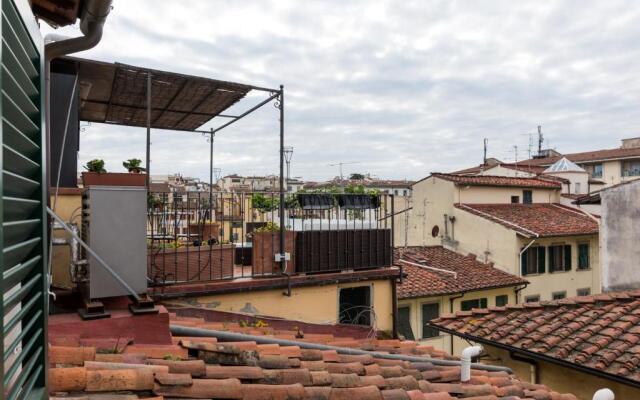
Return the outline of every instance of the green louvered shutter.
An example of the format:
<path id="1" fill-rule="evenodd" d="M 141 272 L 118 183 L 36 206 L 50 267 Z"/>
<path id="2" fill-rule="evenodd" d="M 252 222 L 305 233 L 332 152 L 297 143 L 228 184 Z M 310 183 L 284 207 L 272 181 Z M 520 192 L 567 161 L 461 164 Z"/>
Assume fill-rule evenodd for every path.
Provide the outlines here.
<path id="1" fill-rule="evenodd" d="M 46 262 L 45 175 L 45 142 L 43 132 L 43 42 L 27 0 L 2 0 L 2 39 L 0 83 L 2 94 L 0 113 L 2 120 L 2 200 L 0 204 L 2 220 L 2 251 L 1 255 L 3 300 L 1 305 L 4 324 L 2 332 L 3 362 L 0 366 L 0 375 L 5 399 L 34 399 L 47 398 L 46 387 L 46 331 L 47 309 Z"/>

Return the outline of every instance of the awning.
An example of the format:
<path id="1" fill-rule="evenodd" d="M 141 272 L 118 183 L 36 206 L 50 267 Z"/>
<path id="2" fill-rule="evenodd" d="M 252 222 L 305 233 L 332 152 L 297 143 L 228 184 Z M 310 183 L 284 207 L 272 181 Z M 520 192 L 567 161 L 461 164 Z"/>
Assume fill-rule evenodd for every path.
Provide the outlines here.
<path id="1" fill-rule="evenodd" d="M 151 128 L 193 131 L 220 114 L 240 100 L 252 89 L 267 90 L 248 85 L 134 66 L 118 63 L 108 63 L 66 56 L 65 61 L 74 63 L 78 72 L 81 102 L 79 118 L 84 121 L 132 126 L 147 127 L 147 76 L 151 73 Z"/>

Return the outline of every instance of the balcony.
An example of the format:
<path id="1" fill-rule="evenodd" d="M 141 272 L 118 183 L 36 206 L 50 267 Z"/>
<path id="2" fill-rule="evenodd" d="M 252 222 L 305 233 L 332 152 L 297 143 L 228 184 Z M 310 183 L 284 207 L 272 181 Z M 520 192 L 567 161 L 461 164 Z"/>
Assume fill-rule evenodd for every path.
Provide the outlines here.
<path id="1" fill-rule="evenodd" d="M 279 193 L 252 192 L 192 192 L 183 194 L 167 193 L 153 193 L 149 198 L 147 218 L 147 274 L 151 286 L 160 286 L 262 277 L 275 277 L 372 269 L 392 266 L 392 222 L 393 196 L 373 194 L 309 194 L 287 195 L 284 208 L 284 231 L 280 231 Z M 280 252 L 280 239 L 284 236 L 284 251 L 290 255 L 283 268 L 275 258 Z"/>

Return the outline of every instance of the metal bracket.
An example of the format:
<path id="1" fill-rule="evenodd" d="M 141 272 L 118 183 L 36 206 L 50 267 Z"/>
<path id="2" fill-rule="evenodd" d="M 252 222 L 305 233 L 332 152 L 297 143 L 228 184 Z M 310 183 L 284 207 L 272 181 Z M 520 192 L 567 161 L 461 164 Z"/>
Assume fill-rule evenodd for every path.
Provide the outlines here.
<path id="1" fill-rule="evenodd" d="M 289 261 L 291 260 L 291 256 L 290 253 L 286 252 L 284 254 L 278 253 L 275 254 L 274 259 L 276 262 Z"/>

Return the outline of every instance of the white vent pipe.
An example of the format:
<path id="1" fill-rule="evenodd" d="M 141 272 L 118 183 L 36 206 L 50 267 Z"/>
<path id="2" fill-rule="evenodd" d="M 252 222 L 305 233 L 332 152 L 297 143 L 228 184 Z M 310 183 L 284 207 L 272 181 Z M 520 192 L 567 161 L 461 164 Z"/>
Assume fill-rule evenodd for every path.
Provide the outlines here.
<path id="1" fill-rule="evenodd" d="M 593 400 L 614 400 L 615 398 L 613 391 L 607 388 L 602 388 L 604 389 L 600 389 L 594 393 Z"/>
<path id="2" fill-rule="evenodd" d="M 483 349 L 482 346 L 477 345 L 475 346 L 471 346 L 464 349 L 461 354 L 461 382 L 468 382 L 471 378 L 471 362 L 472 358 L 480 355 Z"/>

